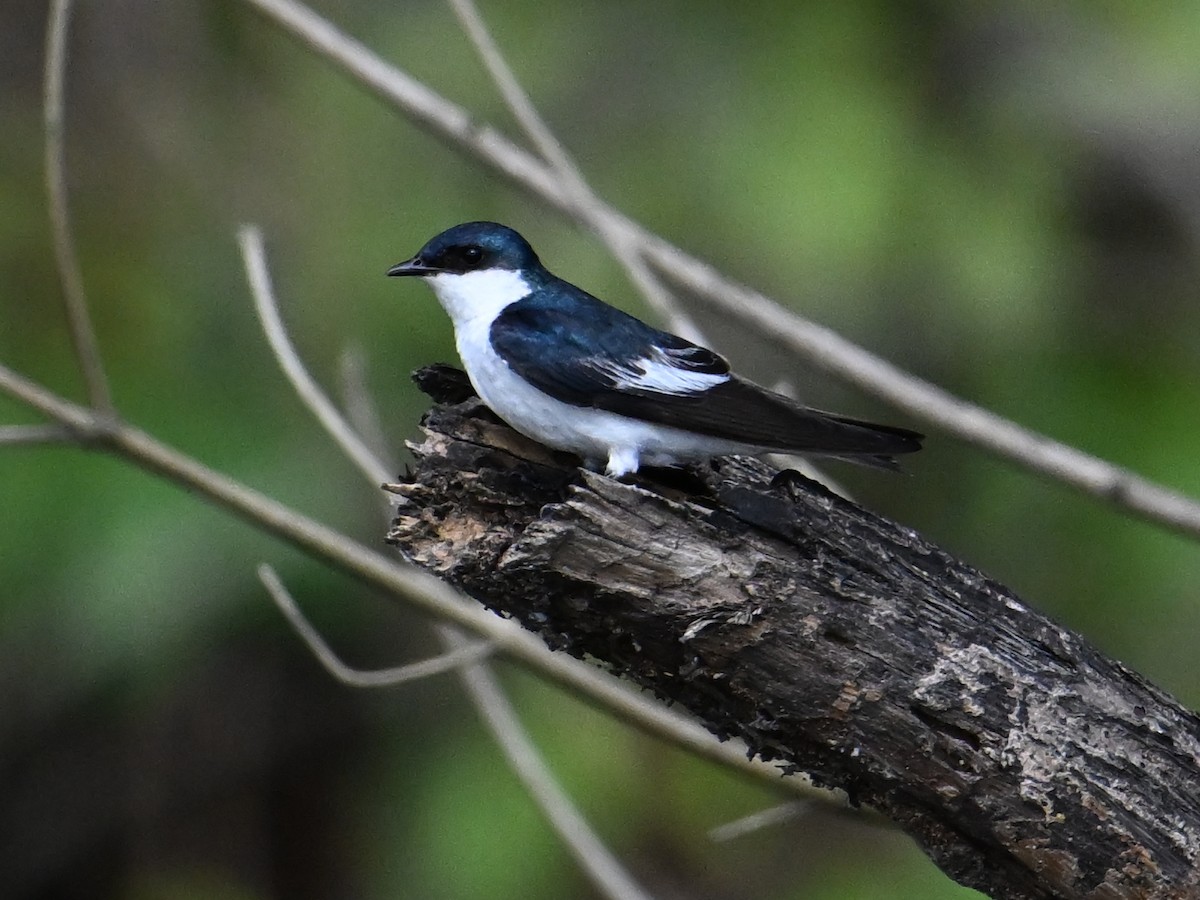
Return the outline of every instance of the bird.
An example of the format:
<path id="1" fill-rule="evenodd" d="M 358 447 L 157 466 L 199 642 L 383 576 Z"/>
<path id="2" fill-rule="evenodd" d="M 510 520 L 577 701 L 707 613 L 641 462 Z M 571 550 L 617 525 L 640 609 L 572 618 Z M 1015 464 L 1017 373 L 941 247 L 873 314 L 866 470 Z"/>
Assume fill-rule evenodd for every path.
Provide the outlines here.
<path id="1" fill-rule="evenodd" d="M 648 324 L 549 272 L 526 239 L 504 224 L 483 221 L 458 224 L 434 236 L 412 257 L 387 269 L 387 276 L 420 278 L 428 285 L 453 323 L 457 350 L 472 385 L 486 405 L 515 430 L 546 446 L 579 455 L 587 468 L 618 478 L 636 473 L 640 466 L 675 467 L 732 454 L 756 456 L 776 452 L 829 456 L 886 468 L 898 468 L 894 456 L 919 451 L 923 435 L 908 429 L 872 423 L 813 409 L 733 373 L 728 362 L 714 351 Z"/>

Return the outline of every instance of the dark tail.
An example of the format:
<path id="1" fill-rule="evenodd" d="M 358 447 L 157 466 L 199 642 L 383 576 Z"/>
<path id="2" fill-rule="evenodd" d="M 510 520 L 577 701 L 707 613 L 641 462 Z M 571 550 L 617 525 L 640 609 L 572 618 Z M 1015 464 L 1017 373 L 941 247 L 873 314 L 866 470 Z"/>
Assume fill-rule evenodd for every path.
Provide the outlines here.
<path id="1" fill-rule="evenodd" d="M 923 434 L 901 427 L 886 425 L 830 414 L 825 414 L 828 418 L 841 424 L 872 433 L 874 446 L 871 452 L 826 454 L 830 458 L 835 458 L 866 466 L 893 471 L 901 471 L 901 467 L 894 455 L 913 453 L 922 449 Z"/>

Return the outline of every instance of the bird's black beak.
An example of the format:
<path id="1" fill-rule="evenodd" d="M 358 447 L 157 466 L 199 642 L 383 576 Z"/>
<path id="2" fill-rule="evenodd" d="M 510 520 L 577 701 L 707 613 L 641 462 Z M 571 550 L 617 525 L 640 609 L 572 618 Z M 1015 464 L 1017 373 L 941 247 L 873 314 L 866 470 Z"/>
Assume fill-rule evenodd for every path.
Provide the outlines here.
<path id="1" fill-rule="evenodd" d="M 388 269 L 386 274 L 389 276 L 422 276 L 434 274 L 441 270 L 427 265 L 418 256 L 397 264 Z"/>

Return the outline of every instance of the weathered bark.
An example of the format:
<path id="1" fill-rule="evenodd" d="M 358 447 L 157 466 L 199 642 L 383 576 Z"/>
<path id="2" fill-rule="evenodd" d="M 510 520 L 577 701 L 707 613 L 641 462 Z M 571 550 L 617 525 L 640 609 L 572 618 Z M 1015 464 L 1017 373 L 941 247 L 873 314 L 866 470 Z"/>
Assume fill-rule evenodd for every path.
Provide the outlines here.
<path id="1" fill-rule="evenodd" d="M 949 876 L 997 898 L 1200 898 L 1200 719 L 1166 694 L 1021 602 L 1009 590 L 931 545 L 911 530 L 878 517 L 800 477 L 779 480 L 765 463 L 732 457 L 680 474 L 623 482 L 586 472 L 504 427 L 475 400 L 437 405 L 424 419 L 425 434 L 389 538 L 409 557 L 542 636 L 550 646 L 596 660 L 690 710 L 720 736 L 737 735 L 764 758 L 778 759 L 882 812 L 907 830 Z M 419 381 L 436 399 L 462 399 L 461 384 L 440 367 L 419 373 Z"/>

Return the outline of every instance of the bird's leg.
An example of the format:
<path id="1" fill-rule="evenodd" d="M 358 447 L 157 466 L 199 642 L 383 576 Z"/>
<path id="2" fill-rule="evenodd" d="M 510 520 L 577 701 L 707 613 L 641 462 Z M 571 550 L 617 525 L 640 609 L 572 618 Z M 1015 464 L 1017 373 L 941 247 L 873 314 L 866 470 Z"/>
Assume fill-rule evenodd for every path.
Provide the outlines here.
<path id="1" fill-rule="evenodd" d="M 609 456 L 605 470 L 605 474 L 613 478 L 618 478 L 637 471 L 639 464 L 639 456 L 637 450 L 631 447 L 610 447 Z"/>

